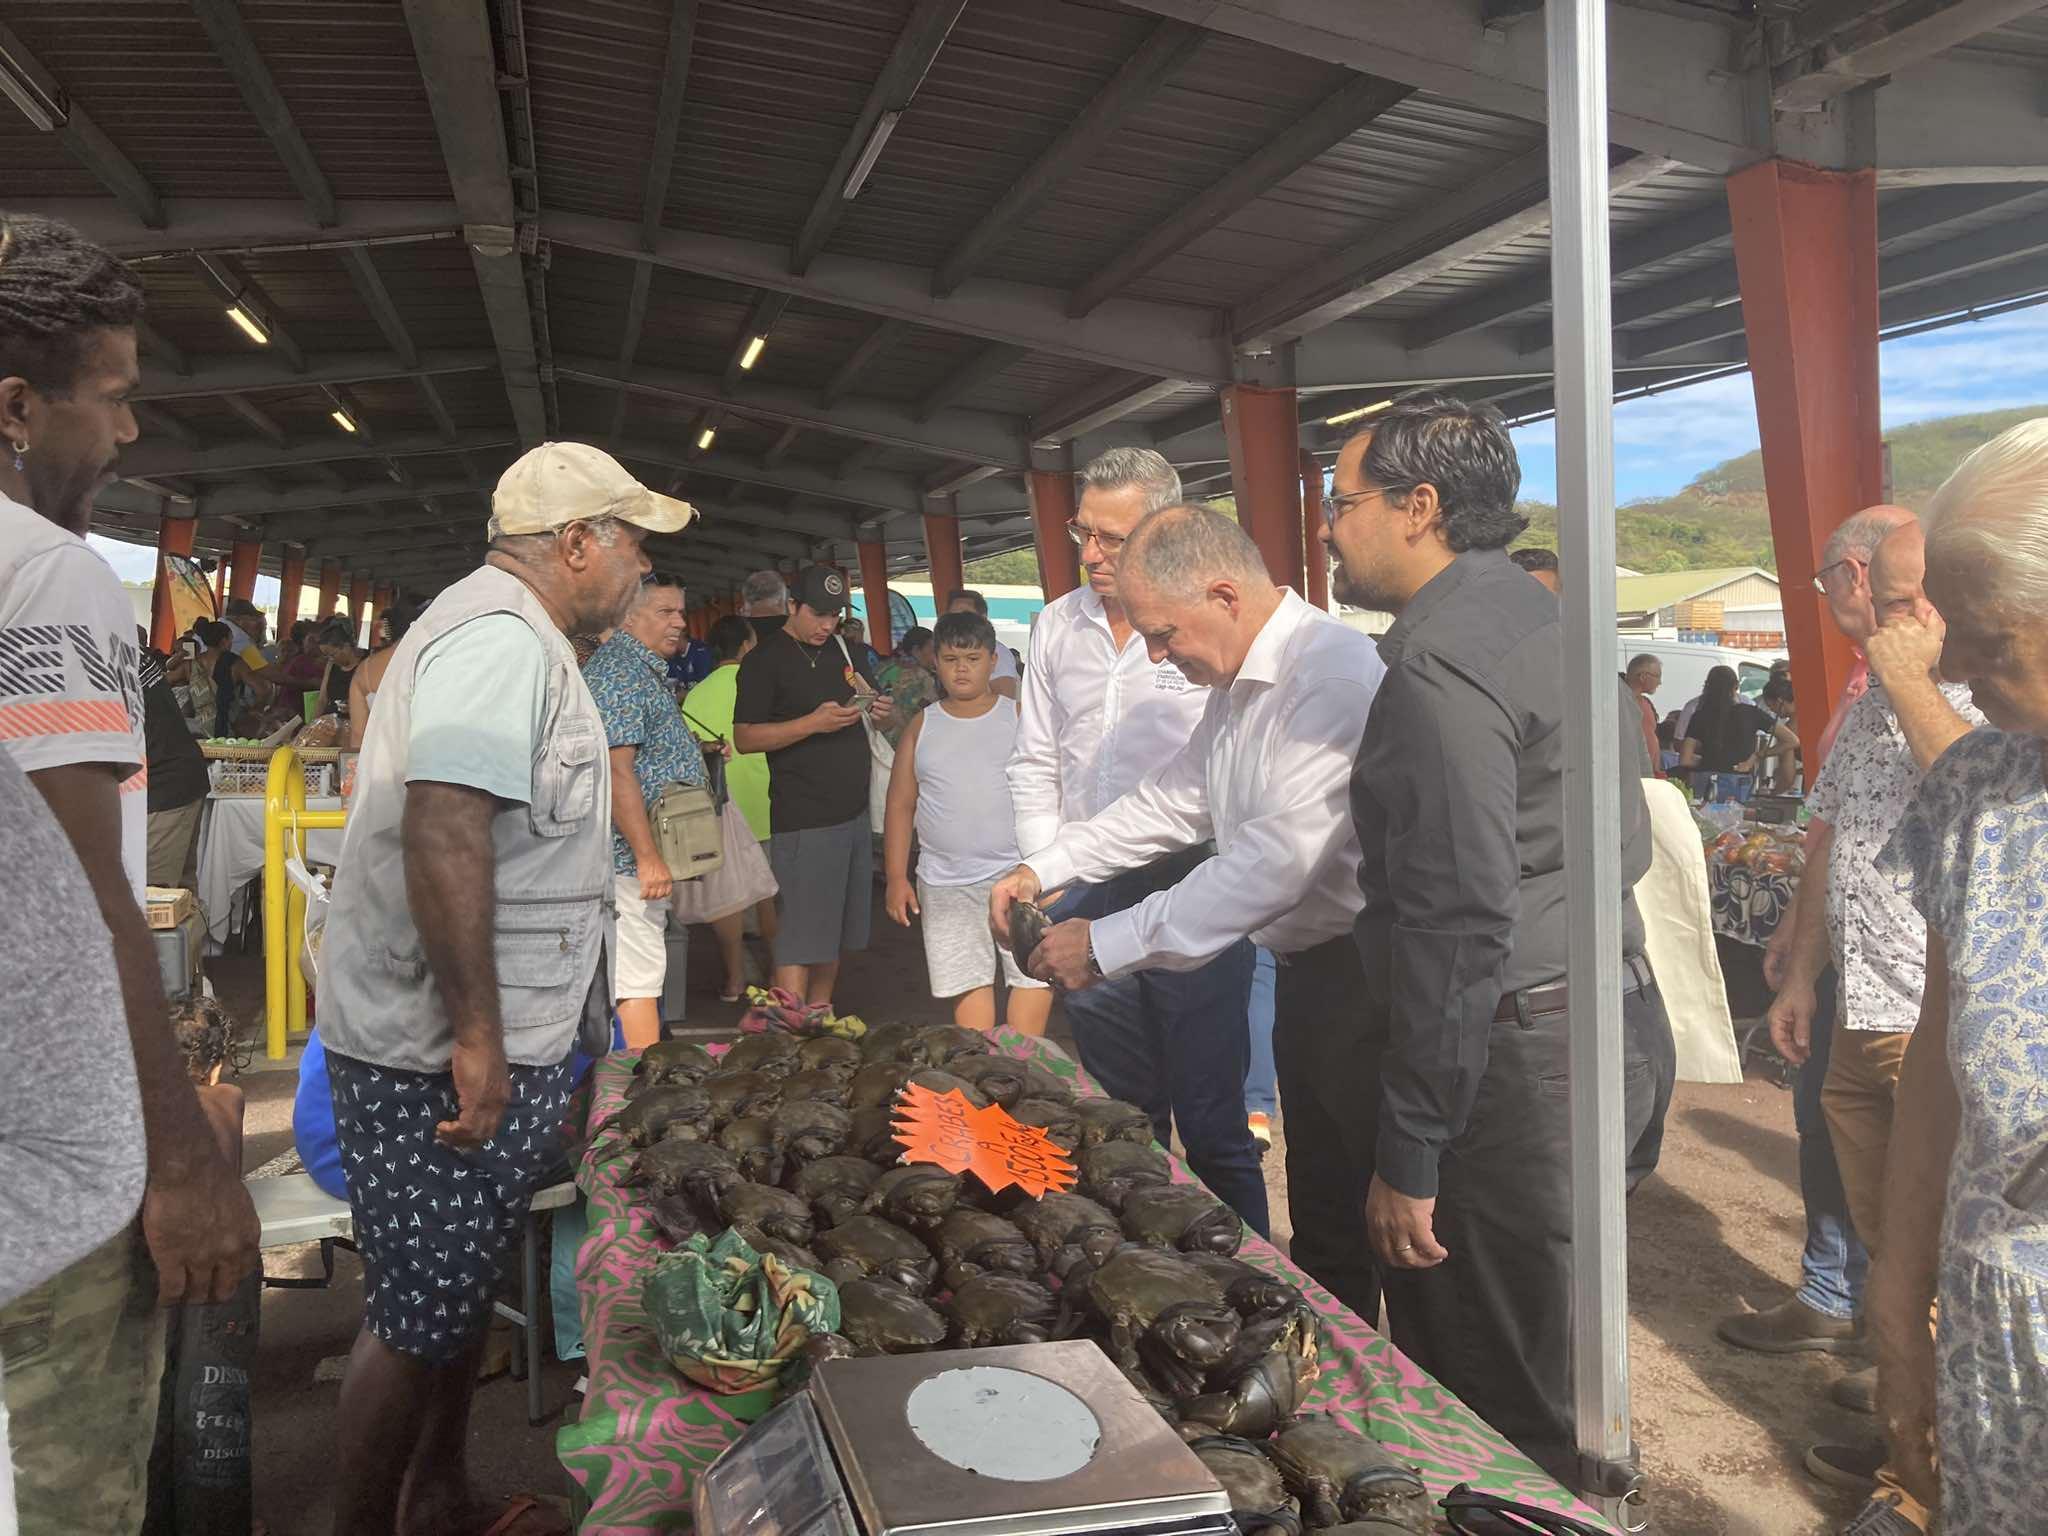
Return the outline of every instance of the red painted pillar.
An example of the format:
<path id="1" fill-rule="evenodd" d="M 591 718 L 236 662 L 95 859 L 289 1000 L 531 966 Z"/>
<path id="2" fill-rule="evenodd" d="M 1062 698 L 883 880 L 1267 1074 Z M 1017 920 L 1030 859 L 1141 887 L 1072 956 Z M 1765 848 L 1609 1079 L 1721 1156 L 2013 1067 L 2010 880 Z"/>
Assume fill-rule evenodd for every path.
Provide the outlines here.
<path id="1" fill-rule="evenodd" d="M 1079 551 L 1073 543 L 1068 529 L 1077 512 L 1071 446 L 1063 445 L 1056 449 L 1033 449 L 1027 479 L 1035 545 L 1044 599 L 1049 603 L 1080 585 Z"/>
<path id="2" fill-rule="evenodd" d="M 942 612 L 950 594 L 965 587 L 963 553 L 955 500 L 951 495 L 926 497 L 923 525 L 935 611 Z"/>
<path id="3" fill-rule="evenodd" d="M 165 515 L 160 521 L 158 544 L 159 557 L 152 595 L 151 645 L 167 655 L 178 638 L 175 614 L 170 599 L 170 588 L 163 557 L 167 555 L 189 556 L 193 550 L 196 531 L 196 517 L 176 517 Z"/>
<path id="4" fill-rule="evenodd" d="M 298 616 L 305 574 L 306 557 L 303 551 L 286 545 L 282 558 L 277 629 L 281 637 L 287 637 Z"/>
<path id="5" fill-rule="evenodd" d="M 879 654 L 890 655 L 893 645 L 888 599 L 886 549 L 880 540 L 861 540 L 858 544 L 868 642 Z"/>
<path id="6" fill-rule="evenodd" d="M 1738 171 L 1727 184 L 1763 463 L 1802 741 L 1817 744 L 1854 660 L 1849 642 L 1828 621 L 1811 581 L 1830 533 L 1848 516 L 1883 499 L 1883 460 L 1879 407 L 1876 186 L 1873 170 L 1835 172 L 1773 159 Z M 1804 756 L 1809 783 L 1822 764 L 1817 749 Z"/>
<path id="7" fill-rule="evenodd" d="M 335 612 L 342 582 L 342 573 L 337 561 L 329 560 L 323 563 L 320 576 L 319 605 L 315 617 L 324 620 Z"/>
<path id="8" fill-rule="evenodd" d="M 349 583 L 348 609 L 350 618 L 356 623 L 359 638 L 365 616 L 369 592 L 368 578 L 361 576 L 351 576 Z"/>
<path id="9" fill-rule="evenodd" d="M 1311 604 L 1326 611 L 1330 608 L 1328 557 L 1319 535 L 1323 517 L 1323 471 L 1319 461 L 1311 450 L 1303 448 L 1300 453 L 1304 565 L 1305 578 L 1302 596 Z"/>
<path id="10" fill-rule="evenodd" d="M 220 556 L 217 560 L 214 574 L 213 589 L 216 613 L 223 611 L 227 597 L 227 588 L 231 573 L 232 558 L 231 553 Z"/>
<path id="11" fill-rule="evenodd" d="M 1258 547 L 1274 583 L 1301 591 L 1304 579 L 1304 552 L 1297 392 L 1292 388 L 1269 388 L 1240 383 L 1225 387 L 1220 394 L 1223 421 L 1227 437 L 1238 520 Z"/>
<path id="12" fill-rule="evenodd" d="M 240 599 L 253 599 L 260 557 L 260 540 L 236 540 L 232 547 L 232 571 L 228 585 L 228 597 Z"/>

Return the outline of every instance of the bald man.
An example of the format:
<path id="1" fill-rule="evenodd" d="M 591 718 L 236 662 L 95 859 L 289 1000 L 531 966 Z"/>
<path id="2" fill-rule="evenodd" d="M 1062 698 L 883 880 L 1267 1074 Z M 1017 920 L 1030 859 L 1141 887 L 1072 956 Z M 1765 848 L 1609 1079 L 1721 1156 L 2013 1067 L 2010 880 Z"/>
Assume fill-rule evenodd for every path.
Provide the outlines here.
<path id="1" fill-rule="evenodd" d="M 1783 983 L 1768 1015 L 1773 1039 L 1788 1060 L 1803 1064 L 1812 1050 L 1817 978 L 1831 960 L 1840 978 L 1833 1042 L 1820 1096 L 1852 1219 L 1867 1248 L 1879 1251 L 1884 1172 L 1901 1063 L 1918 1014 L 1925 980 L 1926 925 L 1906 894 L 1876 868 L 1876 856 L 1896 828 L 1928 768 L 1956 740 L 1982 722 L 1964 685 L 1943 684 L 1936 672 L 1945 626 L 1924 593 L 1925 533 L 1916 519 L 1894 526 L 1860 574 L 1876 627 L 1865 642 L 1873 684 L 1848 710 L 1810 800 L 1813 834 Z M 1807 1452 L 1809 1469 L 1837 1486 L 1870 1485 L 1872 1500 L 1887 1507 L 1870 1530 L 1925 1530 L 1929 1518 L 1870 1446 L 1819 1445 Z"/>

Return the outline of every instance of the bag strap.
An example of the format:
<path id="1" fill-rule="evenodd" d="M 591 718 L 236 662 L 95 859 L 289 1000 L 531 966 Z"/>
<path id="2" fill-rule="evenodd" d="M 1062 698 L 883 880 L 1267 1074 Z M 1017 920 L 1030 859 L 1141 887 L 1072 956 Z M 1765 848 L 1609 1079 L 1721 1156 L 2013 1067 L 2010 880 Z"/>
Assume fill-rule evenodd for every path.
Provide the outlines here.
<path id="1" fill-rule="evenodd" d="M 715 805 L 721 812 L 729 797 L 726 776 L 726 763 L 722 756 L 703 753 L 700 741 L 700 756 L 707 772 L 707 784 L 713 795 Z M 684 720 L 702 736 L 716 742 L 724 743 L 728 740 L 697 720 L 679 704 L 678 708 Z"/>

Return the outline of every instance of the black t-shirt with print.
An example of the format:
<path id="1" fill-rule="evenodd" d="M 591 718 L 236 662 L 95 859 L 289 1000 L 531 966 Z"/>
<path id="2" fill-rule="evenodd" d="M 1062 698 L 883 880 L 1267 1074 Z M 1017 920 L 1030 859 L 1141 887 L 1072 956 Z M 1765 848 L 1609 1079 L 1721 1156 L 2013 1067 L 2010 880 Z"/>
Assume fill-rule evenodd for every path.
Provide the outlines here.
<path id="1" fill-rule="evenodd" d="M 856 723 L 838 731 L 815 734 L 768 755 L 771 832 L 778 833 L 839 825 L 867 812 L 869 801 L 870 750 L 863 725 Z M 848 659 L 836 637 L 817 647 L 803 645 L 781 629 L 753 649 L 740 664 L 733 720 L 738 724 L 770 724 L 798 719 L 826 702 L 848 703 L 856 692 L 847 678 Z M 853 663 L 871 686 L 875 680 L 864 662 Z"/>

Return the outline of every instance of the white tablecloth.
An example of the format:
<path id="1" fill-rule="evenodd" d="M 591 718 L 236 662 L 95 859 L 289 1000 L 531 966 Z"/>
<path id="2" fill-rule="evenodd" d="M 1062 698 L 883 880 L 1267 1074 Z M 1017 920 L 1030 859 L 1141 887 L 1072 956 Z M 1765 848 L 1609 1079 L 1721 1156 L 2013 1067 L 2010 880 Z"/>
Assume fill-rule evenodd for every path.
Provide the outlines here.
<path id="1" fill-rule="evenodd" d="M 258 795 L 208 797 L 199 837 L 197 895 L 208 925 L 208 939 L 218 944 L 228 937 L 232 925 L 233 897 L 244 884 L 260 878 L 263 870 L 265 797 Z M 306 834 L 309 862 L 333 864 L 338 858 L 342 836 L 341 831 L 317 830 Z M 339 797 L 319 797 L 308 800 L 308 810 L 332 810 L 342 808 Z"/>

